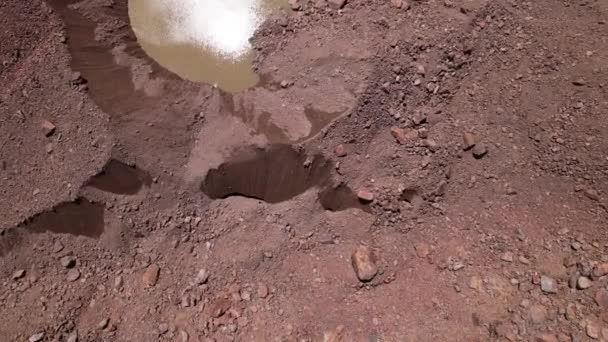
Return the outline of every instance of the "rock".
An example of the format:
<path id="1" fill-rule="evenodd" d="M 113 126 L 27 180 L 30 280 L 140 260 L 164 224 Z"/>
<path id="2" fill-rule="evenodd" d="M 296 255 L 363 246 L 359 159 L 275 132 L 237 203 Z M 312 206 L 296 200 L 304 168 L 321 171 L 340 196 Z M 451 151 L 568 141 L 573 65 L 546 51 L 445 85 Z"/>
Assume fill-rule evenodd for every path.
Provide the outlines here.
<path id="1" fill-rule="evenodd" d="M 18 270 L 13 273 L 12 278 L 13 280 L 17 280 L 23 278 L 25 276 L 26 272 L 27 271 L 20 269 L 22 270 Z"/>
<path id="2" fill-rule="evenodd" d="M 469 287 L 472 289 L 479 291 L 481 291 L 483 287 L 483 282 L 480 276 L 475 275 L 471 277 L 469 281 Z"/>
<path id="3" fill-rule="evenodd" d="M 401 128 L 394 126 L 390 129 L 391 134 L 398 143 L 402 145 L 406 144 L 408 140 L 408 136 L 405 130 Z"/>
<path id="4" fill-rule="evenodd" d="M 529 312 L 529 317 L 532 322 L 536 324 L 541 324 L 545 322 L 547 318 L 547 311 L 544 306 L 543 306 L 539 304 L 535 304 L 530 307 Z"/>
<path id="5" fill-rule="evenodd" d="M 577 310 L 578 312 L 576 305 L 573 303 L 569 303 L 566 308 L 565 315 L 566 319 L 567 319 L 570 321 L 576 321 L 577 319 Z"/>
<path id="6" fill-rule="evenodd" d="M 69 282 L 73 282 L 79 279 L 81 274 L 80 275 L 80 271 L 77 269 L 70 269 L 67 274 L 67 279 Z"/>
<path id="7" fill-rule="evenodd" d="M 42 341 L 43 337 L 44 339 L 45 334 L 44 332 L 40 332 L 30 336 L 28 340 L 28 342 L 37 342 Z"/>
<path id="8" fill-rule="evenodd" d="M 425 243 L 419 243 L 414 246 L 416 253 L 416 255 L 420 258 L 425 258 L 430 254 L 431 250 L 431 248 L 429 244 Z"/>
<path id="9" fill-rule="evenodd" d="M 603 263 L 595 266 L 592 272 L 592 276 L 595 278 L 598 278 L 603 276 L 608 275 L 608 263 Z"/>
<path id="10" fill-rule="evenodd" d="M 346 149 L 343 144 L 341 144 L 337 146 L 336 147 L 334 150 L 335 155 L 338 157 L 343 157 L 347 156 L 347 152 Z"/>
<path id="11" fill-rule="evenodd" d="M 594 299 L 597 305 L 603 310 L 608 310 L 608 290 L 603 289 L 599 289 L 595 294 Z"/>
<path id="12" fill-rule="evenodd" d="M 257 291 L 257 296 L 260 298 L 265 298 L 268 296 L 269 292 L 268 287 L 264 284 L 260 283 L 258 286 Z"/>
<path id="13" fill-rule="evenodd" d="M 123 286 L 124 282 L 124 280 L 122 276 L 117 276 L 114 281 L 114 288 L 121 288 Z"/>
<path id="14" fill-rule="evenodd" d="M 557 293 L 557 285 L 555 280 L 554 279 L 547 276 L 541 276 L 540 282 L 541 284 L 541 290 L 546 293 Z"/>
<path id="15" fill-rule="evenodd" d="M 586 325 L 586 332 L 589 337 L 593 339 L 597 339 L 600 337 L 601 329 L 600 325 L 594 320 L 589 320 Z"/>
<path id="16" fill-rule="evenodd" d="M 373 193 L 366 189 L 362 189 L 357 192 L 357 196 L 360 201 L 364 203 L 370 203 L 374 200 L 374 196 Z"/>
<path id="17" fill-rule="evenodd" d="M 513 262 L 514 258 L 513 255 L 514 254 L 510 252 L 506 252 L 501 256 L 501 260 L 507 262 Z"/>
<path id="18" fill-rule="evenodd" d="M 290 83 L 290 82 L 286 80 L 282 80 L 280 83 L 281 88 L 285 88 L 289 87 Z"/>
<path id="19" fill-rule="evenodd" d="M 159 332 L 162 336 L 163 335 L 169 331 L 169 325 L 166 323 L 163 323 L 159 324 Z"/>
<path id="20" fill-rule="evenodd" d="M 599 194 L 596 190 L 590 189 L 588 189 L 584 191 L 584 195 L 588 198 L 594 201 L 599 201 L 600 197 L 599 198 Z"/>
<path id="21" fill-rule="evenodd" d="M 440 147 L 437 143 L 437 142 L 431 139 L 427 139 L 423 141 L 423 145 L 428 148 L 431 152 L 435 153 L 435 152 L 439 151 Z"/>
<path id="22" fill-rule="evenodd" d="M 475 141 L 475 137 L 472 133 L 468 132 L 465 132 L 463 135 L 463 149 L 466 151 L 471 149 L 475 146 L 476 142 Z"/>
<path id="23" fill-rule="evenodd" d="M 54 124 L 47 120 L 43 120 L 41 124 L 41 128 L 43 133 L 46 137 L 51 137 L 49 136 L 53 135 L 56 130 L 56 126 Z"/>
<path id="24" fill-rule="evenodd" d="M 328 0 L 328 2 L 331 8 L 336 9 L 341 9 L 345 6 L 347 1 L 345 0 Z"/>
<path id="25" fill-rule="evenodd" d="M 374 278 L 378 271 L 378 269 L 376 265 L 370 248 L 366 246 L 359 246 L 352 255 L 351 258 L 352 265 L 359 280 L 363 282 L 369 282 Z"/>
<path id="26" fill-rule="evenodd" d="M 62 252 L 64 248 L 63 244 L 59 241 L 55 241 L 54 246 L 53 244 L 52 252 L 56 254 Z"/>
<path id="27" fill-rule="evenodd" d="M 587 83 L 586 82 L 583 78 L 578 78 L 572 81 L 573 85 L 578 86 L 583 86 Z"/>
<path id="28" fill-rule="evenodd" d="M 108 327 L 109 323 L 109 319 L 107 318 L 104 319 L 98 323 L 97 328 L 100 330 L 102 330 Z"/>
<path id="29" fill-rule="evenodd" d="M 207 282 L 208 278 L 209 278 L 209 274 L 206 269 L 200 269 L 195 278 L 195 282 L 197 285 L 201 285 Z"/>
<path id="30" fill-rule="evenodd" d="M 159 266 L 155 264 L 151 264 L 146 270 L 143 275 L 142 278 L 145 287 L 152 287 L 156 285 L 158 281 L 160 273 L 160 268 Z"/>
<path id="31" fill-rule="evenodd" d="M 301 9 L 301 5 L 299 0 L 289 0 L 288 2 L 290 6 L 290 8 L 294 11 L 299 11 Z"/>
<path id="32" fill-rule="evenodd" d="M 76 260 L 74 257 L 70 256 L 65 256 L 60 259 L 60 261 L 62 266 L 66 268 L 71 268 L 75 266 L 76 264 Z"/>
<path id="33" fill-rule="evenodd" d="M 556 336 L 552 334 L 546 333 L 542 333 L 544 334 L 537 335 L 535 339 L 536 342 L 558 342 L 558 340 Z"/>
<path id="34" fill-rule="evenodd" d="M 67 342 L 78 342 L 78 336 L 77 332 L 73 332 L 73 333 L 69 335 L 66 341 Z"/>
<path id="35" fill-rule="evenodd" d="M 179 330 L 179 334 L 178 341 L 181 342 L 188 342 L 189 338 L 189 336 L 187 332 L 183 330 Z"/>
<path id="36" fill-rule="evenodd" d="M 592 283 L 590 279 L 586 277 L 582 276 L 578 278 L 577 283 L 577 288 L 582 290 L 591 287 Z"/>
<path id="37" fill-rule="evenodd" d="M 472 149 L 472 153 L 475 159 L 480 159 L 487 155 L 488 151 L 487 146 L 486 148 L 485 144 L 479 143 L 480 144 L 476 144 Z"/>
<path id="38" fill-rule="evenodd" d="M 87 83 L 85 82 L 87 81 L 83 78 L 81 73 L 79 72 L 72 72 L 70 81 L 71 85 L 79 85 Z"/>

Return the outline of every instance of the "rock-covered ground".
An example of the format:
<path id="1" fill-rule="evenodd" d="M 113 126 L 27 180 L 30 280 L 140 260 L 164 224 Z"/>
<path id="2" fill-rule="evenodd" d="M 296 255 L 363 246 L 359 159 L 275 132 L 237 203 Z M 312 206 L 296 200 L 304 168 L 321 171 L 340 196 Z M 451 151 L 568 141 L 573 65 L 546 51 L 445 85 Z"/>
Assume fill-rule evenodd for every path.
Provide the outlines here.
<path id="1" fill-rule="evenodd" d="M 44 1 L 7 0 L 0 3 L 0 284 L 0 340 L 5 341 L 567 341 L 608 341 L 608 182 L 608 3 L 600 0 L 540 1 L 436 0 L 299 0 L 267 21 L 253 39 L 256 50 L 255 70 L 264 78 L 260 86 L 230 95 L 209 85 L 186 82 L 164 70 L 139 49 L 128 22 L 126 0 Z"/>

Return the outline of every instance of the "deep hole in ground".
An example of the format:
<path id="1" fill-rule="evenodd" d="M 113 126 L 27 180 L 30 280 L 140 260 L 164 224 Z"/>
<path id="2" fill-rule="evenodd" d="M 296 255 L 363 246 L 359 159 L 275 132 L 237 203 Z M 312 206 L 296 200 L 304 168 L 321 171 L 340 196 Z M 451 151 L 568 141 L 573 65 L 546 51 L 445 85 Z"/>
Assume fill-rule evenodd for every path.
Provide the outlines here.
<path id="1" fill-rule="evenodd" d="M 361 206 L 352 190 L 343 183 L 335 187 L 332 183 L 332 171 L 333 163 L 319 154 L 309 155 L 304 151 L 285 144 L 278 144 L 263 148 L 252 147 L 235 154 L 231 160 L 221 164 L 218 168 L 210 170 L 201 185 L 201 190 L 210 197 L 214 199 L 222 199 L 232 196 L 240 196 L 257 199 L 271 203 L 276 203 L 288 200 L 314 187 L 320 188 L 319 199 L 325 209 L 334 211 Z"/>
<path id="2" fill-rule="evenodd" d="M 132 195 L 137 193 L 141 190 L 143 186 L 148 186 L 152 183 L 152 179 L 149 174 L 144 171 L 133 166 L 130 166 L 114 159 L 111 159 L 99 174 L 91 178 L 86 185 L 100 190 L 117 194 Z"/>
<path id="3" fill-rule="evenodd" d="M 22 226 L 28 231 L 35 233 L 53 232 L 54 233 L 69 234 L 79 236 L 98 237 L 104 232 L 104 205 L 93 202 L 83 198 L 79 198 L 74 201 L 63 203 L 50 210 L 46 211 L 27 220 Z"/>

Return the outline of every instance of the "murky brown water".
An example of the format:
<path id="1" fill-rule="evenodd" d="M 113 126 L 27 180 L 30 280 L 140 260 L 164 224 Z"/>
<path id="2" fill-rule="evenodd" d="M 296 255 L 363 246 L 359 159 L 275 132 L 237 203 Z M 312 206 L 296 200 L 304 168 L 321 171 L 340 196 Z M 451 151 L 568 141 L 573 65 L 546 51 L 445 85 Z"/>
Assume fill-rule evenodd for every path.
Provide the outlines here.
<path id="1" fill-rule="evenodd" d="M 158 11 L 160 6 L 150 5 L 155 1 L 145 0 L 129 0 L 129 15 L 131 26 L 137 37 L 140 45 L 148 55 L 161 65 L 183 78 L 192 81 L 213 84 L 228 92 L 237 92 L 256 85 L 260 78 L 252 69 L 253 53 L 249 51 L 235 59 L 220 56 L 210 48 L 195 44 L 181 43 L 169 38 L 165 39 L 156 39 L 160 37 L 171 37 L 169 26 L 176 20 L 180 20 L 178 12 L 170 13 Z M 271 12 L 287 5 L 287 0 L 261 0 L 264 16 Z"/>

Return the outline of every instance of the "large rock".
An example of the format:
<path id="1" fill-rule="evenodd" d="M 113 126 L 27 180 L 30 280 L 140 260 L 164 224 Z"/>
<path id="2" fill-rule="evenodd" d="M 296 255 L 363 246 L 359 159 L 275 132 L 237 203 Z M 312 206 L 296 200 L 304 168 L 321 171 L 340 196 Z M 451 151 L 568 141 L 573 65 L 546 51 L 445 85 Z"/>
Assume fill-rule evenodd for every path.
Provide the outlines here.
<path id="1" fill-rule="evenodd" d="M 351 259 L 352 265 L 359 280 L 363 282 L 369 282 L 374 278 L 378 271 L 378 269 L 375 263 L 374 257 L 370 248 L 366 246 L 359 246 L 356 250 L 352 255 Z"/>

